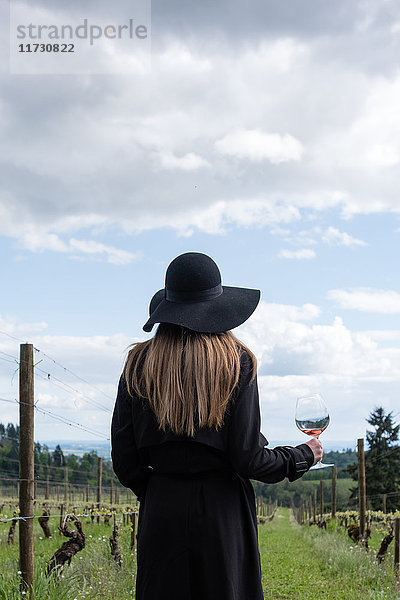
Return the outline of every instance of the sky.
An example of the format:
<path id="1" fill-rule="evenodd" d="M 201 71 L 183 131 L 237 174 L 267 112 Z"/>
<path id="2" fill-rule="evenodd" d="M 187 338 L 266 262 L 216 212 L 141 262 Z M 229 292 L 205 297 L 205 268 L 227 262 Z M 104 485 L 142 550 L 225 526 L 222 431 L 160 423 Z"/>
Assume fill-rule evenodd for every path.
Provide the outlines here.
<path id="1" fill-rule="evenodd" d="M 96 73 L 14 73 L 9 64 L 15 41 L 9 25 L 10 5 L 0 1 L 0 399 L 0 422 L 18 421 L 18 358 L 20 341 L 35 345 L 36 440 L 108 438 L 117 383 L 129 344 L 150 337 L 142 331 L 151 297 L 164 283 L 165 268 L 176 255 L 190 250 L 210 254 L 220 267 L 224 284 L 261 289 L 262 299 L 254 315 L 235 332 L 257 355 L 263 433 L 270 440 L 305 441 L 293 422 L 297 396 L 321 392 L 329 409 L 332 421 L 320 441 L 354 441 L 365 434 L 367 416 L 377 405 L 400 416 L 400 288 L 398 270 L 400 227 L 400 6 L 395 0 L 338 0 L 335 5 L 317 0 L 252 0 L 245 6 L 237 1 L 169 2 L 153 1 L 151 9 L 151 68 L 133 68 L 138 45 L 103 40 L 94 46 Z M 46 23 L 56 18 L 77 22 L 88 14 L 101 20 L 131 17 L 134 4 L 119 0 L 112 9 L 107 2 L 69 3 L 58 16 L 54 3 L 38 0 L 34 17 Z M 16 7 L 29 19 L 32 6 L 11 0 L 11 10 Z"/>

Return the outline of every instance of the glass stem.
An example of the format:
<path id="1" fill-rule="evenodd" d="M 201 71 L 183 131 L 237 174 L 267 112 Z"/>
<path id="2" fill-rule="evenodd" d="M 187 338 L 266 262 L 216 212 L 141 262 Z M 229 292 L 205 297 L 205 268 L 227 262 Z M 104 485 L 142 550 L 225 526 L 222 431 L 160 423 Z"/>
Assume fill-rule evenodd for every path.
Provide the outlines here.
<path id="1" fill-rule="evenodd" d="M 317 464 L 321 464 L 322 460 L 322 457 L 320 460 L 315 463 Z M 319 439 L 319 435 L 314 436 L 317 438 L 315 439 Z"/>

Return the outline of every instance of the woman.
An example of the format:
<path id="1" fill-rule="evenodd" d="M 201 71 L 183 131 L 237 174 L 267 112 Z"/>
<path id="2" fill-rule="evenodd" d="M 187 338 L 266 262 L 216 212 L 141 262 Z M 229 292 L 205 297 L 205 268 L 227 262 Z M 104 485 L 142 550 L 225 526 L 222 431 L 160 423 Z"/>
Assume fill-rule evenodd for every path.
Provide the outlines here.
<path id="1" fill-rule="evenodd" d="M 287 478 L 292 481 L 302 476 L 314 462 L 322 457 L 321 443 L 316 439 L 295 447 L 266 448 L 268 442 L 260 432 L 260 417 L 255 356 L 229 331 L 245 321 L 255 310 L 260 298 L 259 290 L 222 286 L 219 269 L 211 257 L 198 253 L 186 253 L 175 258 L 167 269 L 165 287 L 154 295 L 150 305 L 150 317 L 143 329 L 150 332 L 155 323 L 160 323 L 155 336 L 146 342 L 135 344 L 129 353 L 120 382 L 112 422 L 112 457 L 114 470 L 121 483 L 132 490 L 140 500 L 137 546 L 137 565 L 136 600 L 263 600 L 254 491 L 250 479 L 271 483 Z"/>

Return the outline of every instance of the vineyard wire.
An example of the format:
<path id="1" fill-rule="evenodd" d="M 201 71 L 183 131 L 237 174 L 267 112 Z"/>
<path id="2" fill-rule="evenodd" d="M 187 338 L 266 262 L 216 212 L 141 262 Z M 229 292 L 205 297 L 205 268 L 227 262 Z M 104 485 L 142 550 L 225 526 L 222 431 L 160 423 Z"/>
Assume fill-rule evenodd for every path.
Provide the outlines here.
<path id="1" fill-rule="evenodd" d="M 7 357 L 13 359 L 13 361 L 17 362 L 18 363 L 19 363 L 18 358 L 10 354 L 3 351 L 0 351 L 0 354 L 2 354 Z"/>
<path id="2" fill-rule="evenodd" d="M 63 469 L 63 468 L 68 465 L 62 465 L 58 467 L 56 466 L 39 463 L 35 463 L 35 467 L 41 467 L 47 469 Z M 69 471 L 69 473 L 74 472 L 82 474 L 87 474 L 89 475 L 93 473 L 90 471 L 85 471 L 68 467 Z M 6 457 L 8 458 L 4 459 L 8 462 L 12 462 L 17 463 L 19 464 L 19 460 Z M 9 439 L 13 440 L 13 438 L 2 438 L 5 439 Z"/>
<path id="3" fill-rule="evenodd" d="M 9 360 L 11 359 L 5 358 L 0 356 L 0 360 L 2 360 L 2 361 L 14 364 L 14 360 Z"/>
<path id="4" fill-rule="evenodd" d="M 46 410 L 39 407 L 35 403 L 34 409 L 43 414 L 50 416 L 50 417 L 60 421 L 67 425 L 83 430 L 92 435 L 99 436 L 109 441 L 111 439 L 103 433 L 99 432 L 96 430 L 86 427 L 79 423 L 69 420 L 66 418 Z M 13 403 L 21 404 L 19 400 L 10 401 L 10 400 L 0 398 L 0 401 L 3 401 Z M 23 404 L 27 403 L 22 403 Z"/>
<path id="5" fill-rule="evenodd" d="M 74 388 L 65 382 L 53 376 L 46 371 L 35 366 L 36 371 L 40 371 L 42 373 L 46 374 L 46 378 L 42 375 L 37 374 L 40 378 L 51 383 L 55 386 L 58 387 L 64 391 L 68 391 L 65 388 L 68 388 L 75 393 L 77 393 L 82 399 L 88 403 L 109 413 L 112 411 L 103 405 L 90 398 L 84 394 L 80 391 Z M 56 384 L 55 381 L 64 386 L 64 388 L 59 385 Z"/>
<path id="6" fill-rule="evenodd" d="M 90 404 L 105 411 L 110 413 L 112 411 L 107 407 L 87 396 L 82 392 L 78 389 L 74 388 L 64 381 L 56 377 L 47 371 L 42 369 L 37 366 L 41 361 L 40 361 L 34 365 L 35 371 L 39 371 L 45 375 L 46 377 L 38 375 L 42 380 L 49 381 L 54 385 L 66 392 L 65 387 L 77 394 L 83 399 Z M 20 362 L 17 358 L 10 354 L 0 351 L 0 353 L 14 360 L 11 360 L 0 357 L 0 359 L 10 363 L 15 363 L 19 366 Z M 79 378 L 100 393 L 100 390 L 82 378 Z M 57 382 L 65 386 L 64 388 L 59 386 L 53 382 Z M 108 398 L 114 400 L 111 396 L 105 396 Z M 69 372 L 69 369 L 64 368 L 65 371 Z"/>
<path id="7" fill-rule="evenodd" d="M 4 477 L 0 476 L 0 481 L 7 481 L 16 483 L 22 481 L 30 481 L 27 479 L 22 479 L 18 477 Z M 72 488 L 80 487 L 85 488 L 90 484 L 86 483 L 76 483 L 69 481 L 68 486 Z M 64 480 L 49 480 L 48 483 L 57 485 L 64 486 L 65 484 Z M 37 483 L 45 484 L 47 483 L 47 479 L 34 478 L 33 481 Z M 111 487 L 103 484 L 101 489 L 106 490 Z M 12 475 L 12 473 L 5 473 L 9 475 Z M 94 483 L 94 488 L 96 485 Z M 90 485 L 93 487 L 93 484 Z"/>
<path id="8" fill-rule="evenodd" d="M 82 377 L 60 363 L 40 349 L 33 345 L 33 347 L 36 352 L 40 353 L 53 363 L 79 380 L 85 383 L 109 399 L 114 400 L 114 399 L 103 391 L 92 384 Z M 25 341 L 3 331 L 0 331 L 0 334 L 4 335 L 22 343 Z"/>
<path id="9" fill-rule="evenodd" d="M 104 513 L 99 513 L 94 513 L 82 514 L 70 513 L 66 513 L 66 515 L 61 514 L 55 515 L 46 515 L 46 517 L 53 518 L 58 518 L 73 514 L 78 517 L 97 517 L 104 516 Z M 5 519 L 0 518 L 0 523 L 5 523 L 10 522 L 14 520 L 23 520 L 39 518 L 44 515 L 40 515 L 20 516 L 20 515 Z M 137 514 L 137 511 L 123 511 L 115 512 L 111 510 L 107 514 L 118 515 L 122 515 Z"/>
<path id="10" fill-rule="evenodd" d="M 115 399 L 113 398 L 107 394 L 102 390 L 98 388 L 86 380 L 58 362 L 54 359 L 39 349 L 34 346 L 35 351 L 40 353 L 44 356 L 49 360 L 50 360 L 56 365 L 63 369 L 66 373 L 67 372 L 79 380 L 85 383 L 94 389 L 98 392 L 102 394 L 107 398 L 113 400 Z"/>

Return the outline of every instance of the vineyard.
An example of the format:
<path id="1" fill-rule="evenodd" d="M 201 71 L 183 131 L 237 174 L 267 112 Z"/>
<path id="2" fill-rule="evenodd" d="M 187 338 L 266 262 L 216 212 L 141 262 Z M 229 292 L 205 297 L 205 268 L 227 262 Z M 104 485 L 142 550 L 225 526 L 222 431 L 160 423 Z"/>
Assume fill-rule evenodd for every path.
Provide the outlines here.
<path id="1" fill-rule="evenodd" d="M 257 504 L 259 519 L 259 540 L 265 599 L 309 599 L 310 585 L 315 596 L 335 600 L 349 600 L 356 597 L 393 600 L 400 598 L 400 590 L 393 563 L 394 546 L 392 541 L 380 562 L 377 557 L 381 544 L 397 514 L 386 514 L 375 511 L 368 512 L 369 537 L 367 546 L 353 534 L 353 539 L 350 534 L 359 514 L 355 511 L 338 512 L 334 520 L 329 512 L 318 516 L 316 521 L 307 513 L 263 504 L 261 500 Z M 100 598 L 107 600 L 133 600 L 135 587 L 137 507 L 134 502 L 129 506 L 104 506 L 99 510 L 93 504 L 68 506 L 53 504 L 35 506 L 34 531 L 35 575 L 35 597 L 41 600 L 92 600 Z M 0 600 L 13 600 L 21 597 L 19 568 L 18 521 L 12 518 L 18 515 L 17 502 L 1 502 L 0 543 Z M 52 557 L 69 540 L 76 544 L 71 553 L 66 553 L 64 566 L 51 564 Z M 39 518 L 46 510 L 51 516 L 45 518 L 42 528 Z M 75 537 L 65 537 L 65 531 L 78 533 Z"/>
<path id="2" fill-rule="evenodd" d="M 34 531 L 35 581 L 35 597 L 41 600 L 88 599 L 125 600 L 134 598 L 135 558 L 135 547 L 136 511 L 133 506 L 103 507 L 100 511 L 92 505 L 68 506 L 61 513 L 61 505 L 47 505 L 45 509 L 35 507 Z M 0 518 L 0 600 L 22 599 L 27 593 L 20 591 L 19 554 L 18 541 L 18 520 L 13 520 L 13 516 L 19 516 L 15 505 L 10 504 L 2 506 Z M 46 534 L 38 519 L 45 511 L 55 516 L 45 517 L 48 530 Z M 58 551 L 64 545 L 64 555 Z M 70 546 L 65 549 L 65 544 L 70 542 Z"/>

